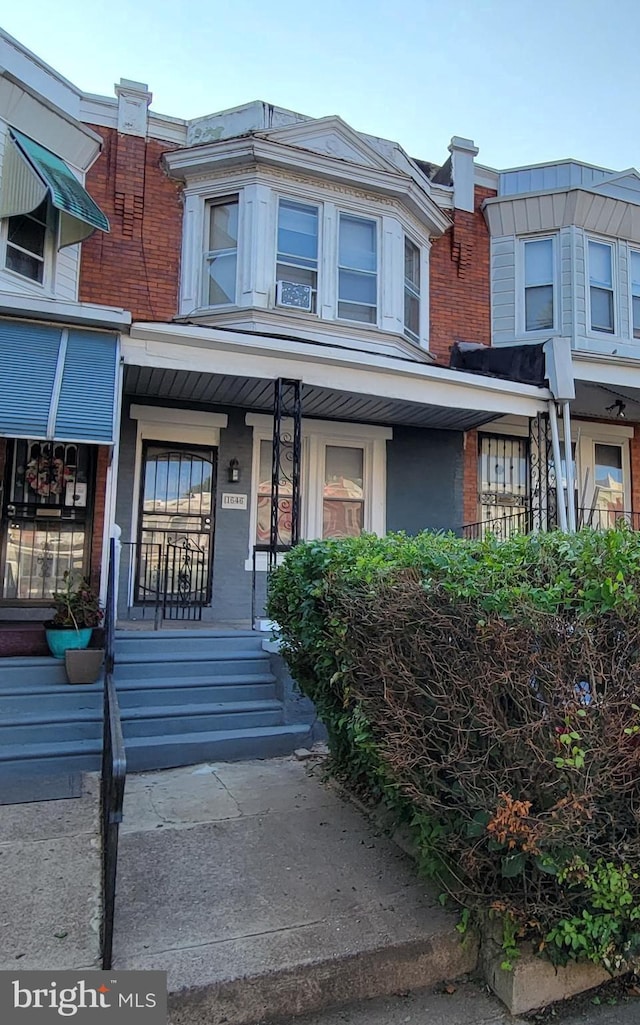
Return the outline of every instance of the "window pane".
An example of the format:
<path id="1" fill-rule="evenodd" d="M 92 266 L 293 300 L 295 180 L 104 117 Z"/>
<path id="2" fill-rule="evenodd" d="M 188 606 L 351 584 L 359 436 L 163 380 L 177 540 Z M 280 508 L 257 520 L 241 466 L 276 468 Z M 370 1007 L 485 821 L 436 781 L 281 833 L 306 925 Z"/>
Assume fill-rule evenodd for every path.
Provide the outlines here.
<path id="1" fill-rule="evenodd" d="M 595 444 L 595 482 L 597 490 L 595 498 L 595 507 L 599 510 L 606 510 L 613 513 L 623 511 L 624 505 L 624 491 L 622 461 L 622 447 L 615 445 Z M 615 519 L 613 515 L 610 522 L 600 522 L 602 526 L 615 526 Z"/>
<path id="2" fill-rule="evenodd" d="M 209 305 L 216 305 L 234 303 L 236 290 L 236 275 L 237 253 L 228 254 L 211 258 L 208 262 L 208 271 L 210 279 L 209 286 Z"/>
<path id="3" fill-rule="evenodd" d="M 590 291 L 591 311 L 591 325 L 592 329 L 609 333 L 613 333 L 613 293 L 609 290 L 597 287 L 591 287 Z"/>
<path id="4" fill-rule="evenodd" d="M 419 336 L 420 306 L 419 298 L 409 290 L 405 288 L 404 305 L 404 316 L 405 332 L 417 340 Z"/>
<path id="5" fill-rule="evenodd" d="M 377 322 L 377 308 L 363 305 L 358 305 L 346 302 L 338 302 L 338 317 L 341 319 L 357 321 L 365 323 L 374 324 Z"/>
<path id="6" fill-rule="evenodd" d="M 525 289 L 525 327 L 526 331 L 549 329 L 553 327 L 553 285 L 544 285 Z"/>
<path id="7" fill-rule="evenodd" d="M 340 446 L 331 446 L 326 446 L 324 497 L 356 498 L 363 499 L 363 470 L 364 454 L 363 449 Z"/>
<path id="8" fill-rule="evenodd" d="M 46 231 L 46 226 L 41 222 L 26 214 L 9 218 L 8 223 L 8 242 L 20 247 L 35 255 L 43 257 Z"/>
<path id="9" fill-rule="evenodd" d="M 552 239 L 545 239 L 535 240 L 525 243 L 525 286 L 547 285 L 553 282 L 553 244 Z"/>
<path id="10" fill-rule="evenodd" d="M 211 206 L 210 223 L 209 251 L 224 250 L 236 248 L 238 236 L 238 201 L 224 204 L 216 204 Z"/>
<path id="11" fill-rule="evenodd" d="M 278 230 L 278 248 L 279 254 L 303 258 L 314 263 L 317 259 L 318 247 L 318 208 L 281 200 L 279 207 Z"/>
<path id="12" fill-rule="evenodd" d="M 420 292 L 420 250 L 412 241 L 405 236 L 405 281 L 413 286 L 416 292 Z"/>
<path id="13" fill-rule="evenodd" d="M 607 288 L 612 288 L 612 254 L 611 247 L 606 244 L 589 241 L 589 271 L 591 284 L 601 286 Z"/>
<path id="14" fill-rule="evenodd" d="M 633 335 L 636 339 L 640 337 L 640 297 L 634 295 L 632 300 L 633 318 Z"/>
<path id="15" fill-rule="evenodd" d="M 6 256 L 6 268 L 34 281 L 42 283 L 43 279 L 44 267 L 43 261 L 15 249 L 7 243 Z"/>
<path id="16" fill-rule="evenodd" d="M 363 532 L 363 524 L 364 506 L 362 502 L 351 502 L 332 500 L 323 500 L 323 538 L 334 538 L 358 536 Z"/>
<path id="17" fill-rule="evenodd" d="M 377 267 L 376 252 L 376 222 L 342 214 L 340 218 L 339 260 L 340 266 L 366 271 L 375 271 Z"/>
<path id="18" fill-rule="evenodd" d="M 270 543 L 271 525 L 272 452 L 273 452 L 272 442 L 263 439 L 260 443 L 259 474 L 257 496 L 256 544 L 265 545 Z M 291 499 L 292 491 L 291 481 L 281 480 L 279 484 L 279 490 L 278 545 L 291 545 L 292 505 Z M 286 451 L 283 458 L 287 458 Z"/>
<path id="19" fill-rule="evenodd" d="M 294 283 L 310 285 L 315 290 L 317 281 L 317 275 L 316 271 L 300 267 L 283 264 L 278 264 L 276 270 L 276 280 L 288 281 Z"/>
<path id="20" fill-rule="evenodd" d="M 359 302 L 372 305 L 376 305 L 377 280 L 375 275 L 362 273 L 354 271 L 340 270 L 339 275 L 339 299 L 354 302 Z"/>
<path id="21" fill-rule="evenodd" d="M 632 291 L 634 296 L 640 295 L 640 252 L 636 251 L 631 251 L 631 269 Z"/>

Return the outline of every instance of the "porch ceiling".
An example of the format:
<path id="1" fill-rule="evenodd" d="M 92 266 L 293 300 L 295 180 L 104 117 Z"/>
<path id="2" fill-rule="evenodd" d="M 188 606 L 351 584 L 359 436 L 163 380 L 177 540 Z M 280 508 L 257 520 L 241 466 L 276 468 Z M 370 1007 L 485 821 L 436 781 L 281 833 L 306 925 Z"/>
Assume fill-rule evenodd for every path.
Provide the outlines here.
<path id="1" fill-rule="evenodd" d="M 496 419 L 499 414 L 484 411 L 457 409 L 377 397 L 303 384 L 302 391 L 303 416 L 324 419 L 377 424 L 398 424 L 445 430 L 469 430 Z M 161 399 L 187 403 L 241 407 L 253 411 L 271 412 L 273 408 L 274 380 L 194 372 L 190 371 L 127 365 L 125 369 L 124 386 L 125 393 L 136 398 Z"/>
<path id="2" fill-rule="evenodd" d="M 587 381 L 576 381 L 576 397 L 572 405 L 572 416 L 577 417 L 582 416 L 602 420 L 609 420 L 618 424 L 627 423 L 631 424 L 640 422 L 640 389 L 615 383 L 609 384 L 599 384 Z M 607 408 L 614 405 L 617 400 L 621 400 L 625 406 L 623 419 L 617 415 L 617 410 Z"/>

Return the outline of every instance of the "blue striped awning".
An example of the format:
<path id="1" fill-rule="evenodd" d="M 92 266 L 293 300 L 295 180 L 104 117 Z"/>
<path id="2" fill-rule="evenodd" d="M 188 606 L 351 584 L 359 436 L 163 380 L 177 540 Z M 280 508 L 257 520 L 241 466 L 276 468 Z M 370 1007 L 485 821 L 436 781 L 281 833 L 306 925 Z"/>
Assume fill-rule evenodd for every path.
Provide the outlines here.
<path id="1" fill-rule="evenodd" d="M 119 355 L 118 334 L 7 320 L 0 321 L 0 436 L 107 444 L 114 443 L 117 378 Z"/>

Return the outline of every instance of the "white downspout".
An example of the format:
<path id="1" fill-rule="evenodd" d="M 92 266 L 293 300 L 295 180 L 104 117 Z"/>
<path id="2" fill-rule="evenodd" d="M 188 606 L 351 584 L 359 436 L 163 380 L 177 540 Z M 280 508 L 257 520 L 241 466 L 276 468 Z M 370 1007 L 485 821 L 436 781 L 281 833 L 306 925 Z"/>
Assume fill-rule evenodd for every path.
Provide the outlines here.
<path id="1" fill-rule="evenodd" d="M 562 411 L 564 433 L 566 474 L 567 512 L 568 532 L 576 532 L 575 488 L 572 451 L 571 434 L 570 407 L 569 401 L 564 401 L 562 407 Z"/>
<path id="2" fill-rule="evenodd" d="M 558 423 L 555 400 L 550 400 L 549 405 L 550 423 L 553 457 L 556 470 L 556 484 L 557 510 L 559 521 L 559 527 L 561 531 L 567 532 L 567 510 L 565 494 L 565 490 L 562 484 L 562 475 L 560 445 Z"/>

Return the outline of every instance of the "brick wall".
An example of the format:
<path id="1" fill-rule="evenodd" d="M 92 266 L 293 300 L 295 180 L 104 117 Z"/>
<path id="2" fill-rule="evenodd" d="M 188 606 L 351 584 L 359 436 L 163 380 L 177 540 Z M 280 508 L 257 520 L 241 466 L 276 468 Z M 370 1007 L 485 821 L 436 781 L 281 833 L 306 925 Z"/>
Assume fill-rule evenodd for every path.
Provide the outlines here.
<path id="1" fill-rule="evenodd" d="M 120 134 L 114 129 L 90 126 L 103 137 L 104 144 L 102 153 L 87 175 L 87 189 L 109 218 L 111 233 L 97 232 L 82 245 L 79 293 L 80 300 L 130 309 L 134 320 L 163 321 L 172 319 L 177 312 L 182 223 L 181 186 L 167 177 L 161 166 L 161 155 L 174 147 L 167 143 Z"/>
<path id="2" fill-rule="evenodd" d="M 494 191 L 482 188 L 475 188 L 475 209 L 474 213 L 458 210 L 454 211 L 452 228 L 432 244 L 430 259 L 430 350 L 440 365 L 448 365 L 451 346 L 456 341 L 473 341 L 489 345 L 491 340 L 490 311 L 490 239 L 488 230 L 480 208 L 483 201 L 495 195 Z"/>
<path id="3" fill-rule="evenodd" d="M 433 243 L 430 256 L 430 350 L 440 365 L 448 366 L 451 347 L 455 341 L 470 341 L 489 345 L 491 340 L 490 297 L 490 237 L 481 209 L 484 200 L 495 195 L 494 190 L 475 188 L 475 209 L 473 213 L 457 210 L 453 213 L 453 227 Z M 472 523 L 478 520 L 477 478 L 478 466 L 477 445 L 477 431 L 472 431 L 465 434 L 463 465 L 463 509 L 464 523 Z"/>

